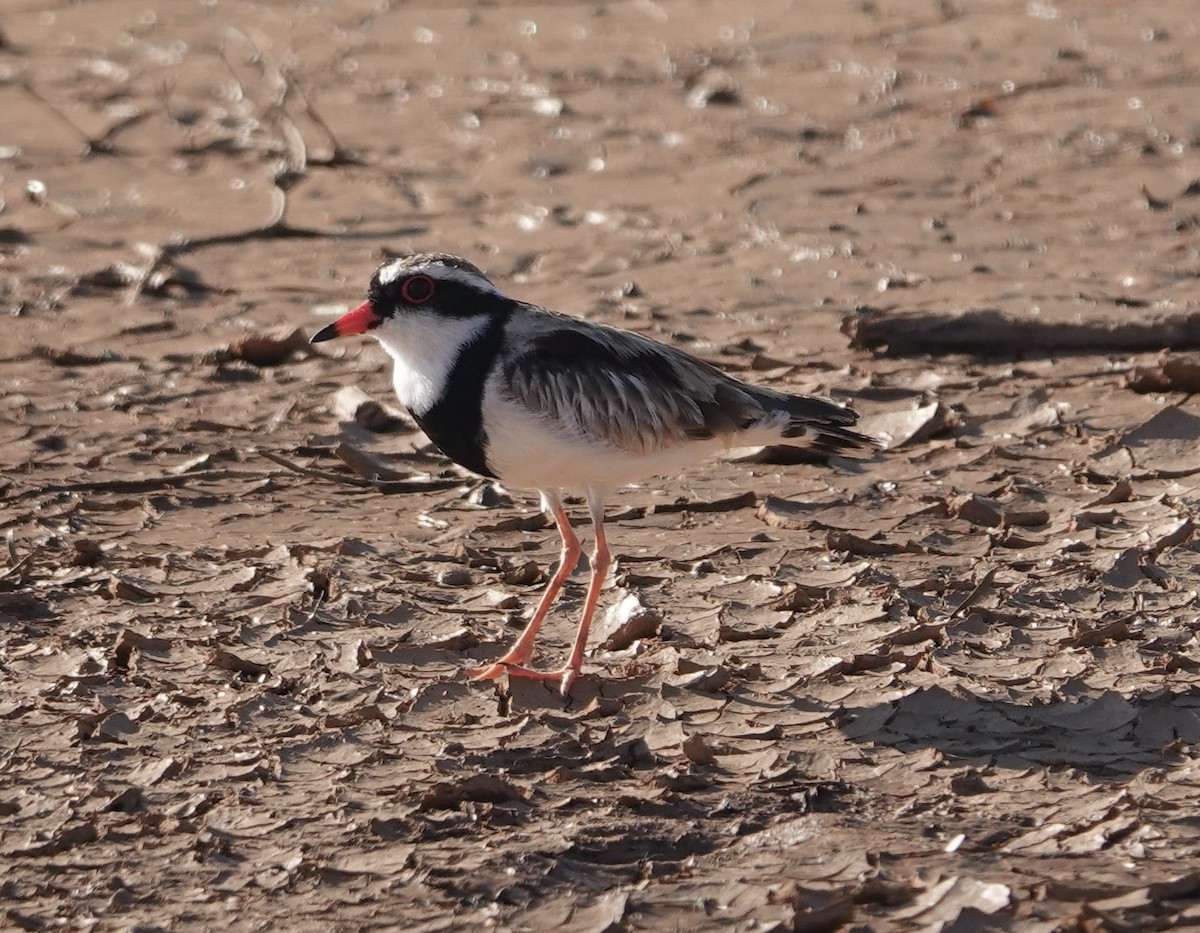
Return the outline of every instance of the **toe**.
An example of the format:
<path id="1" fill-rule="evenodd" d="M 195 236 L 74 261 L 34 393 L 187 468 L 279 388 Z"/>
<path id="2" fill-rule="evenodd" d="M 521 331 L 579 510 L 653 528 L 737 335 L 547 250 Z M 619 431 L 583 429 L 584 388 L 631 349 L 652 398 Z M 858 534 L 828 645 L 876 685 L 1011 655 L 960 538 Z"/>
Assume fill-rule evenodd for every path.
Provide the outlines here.
<path id="1" fill-rule="evenodd" d="M 508 672 L 507 666 L 498 662 L 486 666 L 475 668 L 471 668 L 466 671 L 468 677 L 472 680 L 476 681 L 496 679 Z"/>

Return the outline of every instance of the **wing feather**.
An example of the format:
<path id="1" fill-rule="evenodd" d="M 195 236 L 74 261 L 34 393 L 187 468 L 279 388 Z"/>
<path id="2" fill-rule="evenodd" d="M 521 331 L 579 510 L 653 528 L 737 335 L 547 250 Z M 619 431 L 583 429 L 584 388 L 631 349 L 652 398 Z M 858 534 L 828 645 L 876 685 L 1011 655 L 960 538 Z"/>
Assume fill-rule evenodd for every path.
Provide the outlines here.
<path id="1" fill-rule="evenodd" d="M 542 312 L 530 324 L 530 332 L 512 334 L 515 350 L 501 365 L 501 390 L 506 396 L 576 437 L 642 455 L 695 440 L 719 438 L 733 445 L 738 434 L 755 427 L 770 427 L 783 442 L 831 453 L 871 446 L 871 440 L 849 429 L 857 415 L 827 399 L 792 395 L 744 383 L 678 350 L 627 331 Z"/>
<path id="2" fill-rule="evenodd" d="M 508 359 L 503 368 L 503 387 L 509 397 L 578 436 L 632 452 L 644 453 L 676 445 L 694 437 L 714 437 L 712 411 L 720 407 L 716 397 L 716 385 L 727 377 L 673 349 L 634 334 L 602 326 L 563 321 L 564 325 L 543 331 L 522 342 L 520 352 Z"/>

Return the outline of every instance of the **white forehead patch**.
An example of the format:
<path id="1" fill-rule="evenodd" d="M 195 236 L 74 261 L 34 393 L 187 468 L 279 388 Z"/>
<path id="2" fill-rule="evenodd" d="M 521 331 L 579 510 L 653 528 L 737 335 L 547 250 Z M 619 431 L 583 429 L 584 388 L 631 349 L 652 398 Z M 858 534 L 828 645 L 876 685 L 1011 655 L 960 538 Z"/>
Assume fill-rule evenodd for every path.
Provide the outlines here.
<path id="1" fill-rule="evenodd" d="M 383 285 L 389 285 L 397 279 L 403 270 L 404 263 L 404 259 L 396 259 L 386 264 L 379 269 L 378 274 L 379 281 Z"/>
<path id="2" fill-rule="evenodd" d="M 379 268 L 378 278 L 381 285 L 387 286 L 403 275 L 425 274 L 436 280 L 461 283 L 479 291 L 501 296 L 504 294 L 485 278 L 468 270 L 449 265 L 437 259 L 433 259 L 423 262 L 416 262 L 411 257 L 396 259 Z"/>

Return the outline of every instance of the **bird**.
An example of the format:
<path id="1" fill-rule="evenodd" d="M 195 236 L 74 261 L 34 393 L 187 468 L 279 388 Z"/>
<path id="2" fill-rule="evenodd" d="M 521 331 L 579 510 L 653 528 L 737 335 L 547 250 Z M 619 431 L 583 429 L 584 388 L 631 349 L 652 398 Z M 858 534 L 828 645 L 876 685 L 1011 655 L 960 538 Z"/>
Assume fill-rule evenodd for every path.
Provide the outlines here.
<path id="1" fill-rule="evenodd" d="M 311 344 L 356 334 L 371 334 L 392 359 L 394 393 L 429 439 L 451 460 L 475 474 L 540 494 L 542 509 L 552 517 L 561 540 L 560 559 L 527 624 L 502 657 L 467 672 L 475 680 L 525 676 L 558 686 L 565 697 L 581 674 L 588 632 L 612 558 L 603 522 L 606 497 L 622 485 L 682 470 L 708 455 L 732 448 L 783 443 L 827 455 L 853 454 L 878 448 L 878 441 L 854 430 L 857 413 L 825 397 L 794 394 L 746 383 L 685 352 L 638 333 L 554 311 L 509 297 L 470 261 L 445 252 L 422 252 L 385 260 L 372 274 L 365 300 L 311 336 Z M 585 495 L 594 535 L 586 597 L 570 651 L 562 667 L 543 671 L 532 666 L 536 635 L 583 550 L 564 507 L 564 495 Z"/>

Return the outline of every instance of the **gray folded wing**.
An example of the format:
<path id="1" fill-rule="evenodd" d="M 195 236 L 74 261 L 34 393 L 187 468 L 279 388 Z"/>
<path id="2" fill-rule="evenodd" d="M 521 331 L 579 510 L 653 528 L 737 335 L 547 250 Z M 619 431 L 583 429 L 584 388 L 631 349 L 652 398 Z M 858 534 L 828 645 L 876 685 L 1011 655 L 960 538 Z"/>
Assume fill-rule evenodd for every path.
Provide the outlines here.
<path id="1" fill-rule="evenodd" d="M 870 445 L 870 440 L 846 428 L 856 422 L 856 414 L 826 399 L 792 395 L 747 385 L 682 352 L 633 333 L 545 313 L 529 324 L 529 333 L 510 333 L 512 354 L 501 363 L 501 388 L 510 398 L 576 436 L 635 453 L 649 453 L 693 440 L 717 438 L 734 445 L 739 434 L 757 426 L 775 426 L 784 442 L 831 452 Z"/>

